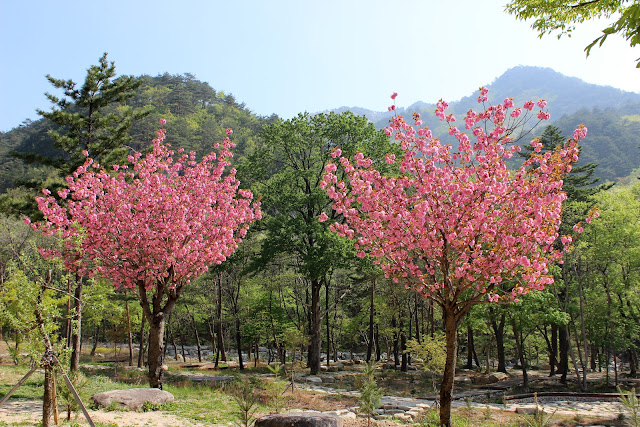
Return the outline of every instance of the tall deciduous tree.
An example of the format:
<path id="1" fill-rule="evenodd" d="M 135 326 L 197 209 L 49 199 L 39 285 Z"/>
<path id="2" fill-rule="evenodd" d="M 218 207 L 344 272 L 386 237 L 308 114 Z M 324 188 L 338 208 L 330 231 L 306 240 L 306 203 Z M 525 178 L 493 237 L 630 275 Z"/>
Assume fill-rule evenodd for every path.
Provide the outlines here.
<path id="1" fill-rule="evenodd" d="M 372 161 L 359 152 L 353 162 L 334 151 L 346 179 L 339 179 L 336 164 L 328 164 L 322 185 L 334 202 L 333 208 L 346 219 L 344 223 L 332 223 L 331 230 L 354 240 L 359 256 L 371 255 L 389 277 L 438 304 L 442 309 L 446 339 L 447 355 L 441 390 L 440 424 L 449 426 L 456 358 L 457 328 L 462 319 L 474 304 L 514 299 L 530 290 L 542 289 L 554 281 L 548 270 L 550 263 L 561 258 L 561 252 L 554 250 L 553 244 L 558 235 L 563 202 L 562 179 L 578 157 L 578 141 L 586 135 L 586 128 L 579 128 L 563 147 L 551 153 L 535 154 L 515 172 L 509 171 L 506 162 L 519 147 L 512 144 L 514 133 L 527 118 L 535 106 L 530 100 L 521 108 L 514 108 L 513 100 L 508 98 L 501 104 L 488 106 L 478 113 L 470 109 L 464 119 L 465 127 L 471 131 L 475 140 L 452 125 L 454 117 L 446 113 L 447 103 L 439 101 L 435 115 L 449 123 L 451 133 L 459 142 L 457 151 L 433 137 L 429 128 L 415 128 L 399 116 L 394 117 L 386 132 L 395 136 L 404 151 L 400 177 L 385 177 L 372 167 Z M 539 101 L 538 119 L 548 119 L 544 101 Z M 488 90 L 483 88 L 477 101 L 485 105 Z M 423 124 L 418 115 L 414 115 L 415 127 Z M 534 150 L 539 151 L 541 143 L 533 140 Z M 394 156 L 386 156 L 389 163 L 395 163 Z"/>
<path id="2" fill-rule="evenodd" d="M 325 165 L 331 161 L 330 153 L 338 145 L 347 153 L 354 153 L 359 149 L 383 164 L 384 154 L 393 149 L 385 136 L 363 117 L 356 116 L 351 113 L 337 114 L 331 113 L 314 115 L 302 114 L 290 120 L 282 121 L 266 126 L 263 132 L 264 145 L 255 151 L 241 169 L 253 180 L 255 190 L 264 195 L 266 239 L 264 239 L 259 264 L 265 266 L 283 254 L 295 257 L 292 267 L 305 277 L 311 292 L 310 311 L 310 343 L 308 359 L 312 374 L 320 370 L 321 332 L 321 286 L 328 286 L 327 279 L 328 272 L 348 259 L 348 247 L 324 225 L 316 221 L 321 214 L 332 215 L 330 199 L 320 187 Z"/>
<path id="3" fill-rule="evenodd" d="M 39 227 L 46 233 L 61 235 L 64 246 L 64 251 L 43 251 L 44 256 L 63 256 L 66 268 L 84 275 L 97 273 L 112 280 L 115 287 L 134 289 L 150 326 L 149 360 L 149 379 L 151 387 L 162 387 L 163 344 L 164 324 L 185 286 L 211 265 L 220 263 L 233 253 L 253 220 L 261 217 L 259 202 L 252 202 L 252 192 L 240 189 L 234 168 L 224 175 L 232 154 L 233 143 L 226 137 L 218 154 L 212 152 L 197 163 L 194 151 L 174 159 L 168 146 L 162 144 L 166 135 L 161 129 L 153 143 L 153 151 L 144 157 L 139 154 L 129 157 L 131 169 L 126 165 L 112 167 L 119 173 L 112 175 L 89 158 L 67 180 L 69 188 L 58 193 L 68 203 L 64 207 L 45 189 L 45 197 L 38 198 L 38 205 L 46 219 Z"/>

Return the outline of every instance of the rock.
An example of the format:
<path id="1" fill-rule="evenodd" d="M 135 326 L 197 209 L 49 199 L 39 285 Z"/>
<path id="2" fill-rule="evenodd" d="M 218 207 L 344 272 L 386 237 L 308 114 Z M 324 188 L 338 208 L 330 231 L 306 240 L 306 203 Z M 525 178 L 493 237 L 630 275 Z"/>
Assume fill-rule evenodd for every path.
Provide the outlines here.
<path id="1" fill-rule="evenodd" d="M 307 376 L 303 378 L 304 381 L 314 383 L 322 383 L 322 379 L 320 377 L 314 376 Z"/>
<path id="2" fill-rule="evenodd" d="M 457 384 L 469 384 L 472 382 L 470 378 L 466 376 L 458 376 L 454 377 L 454 382 Z"/>
<path id="3" fill-rule="evenodd" d="M 485 385 L 490 383 L 489 377 L 486 375 L 479 375 L 472 378 L 472 383 L 476 385 Z"/>
<path id="4" fill-rule="evenodd" d="M 114 402 L 127 409 L 137 411 L 142 409 L 143 405 L 147 402 L 156 405 L 173 402 L 175 397 L 169 392 L 153 388 L 137 388 L 139 389 L 115 390 L 99 393 L 92 396 L 92 400 L 98 405 L 102 407 L 108 407 Z"/>
<path id="5" fill-rule="evenodd" d="M 258 419 L 255 424 L 256 427 L 342 427 L 343 423 L 342 417 L 336 415 L 321 413 L 291 413 L 267 415 Z"/>
<path id="6" fill-rule="evenodd" d="M 505 380 L 509 378 L 509 375 L 505 373 L 501 372 L 496 372 L 489 375 L 489 381 L 492 383 L 501 381 Z"/>
<path id="7" fill-rule="evenodd" d="M 342 418 L 348 420 L 352 420 L 356 419 L 357 416 L 356 415 L 354 412 L 349 411 L 343 414 L 341 414 L 341 416 Z"/>
<path id="8" fill-rule="evenodd" d="M 343 363 L 338 363 L 334 366 L 339 370 L 343 370 L 345 366 Z"/>
<path id="9" fill-rule="evenodd" d="M 390 418 L 390 415 L 382 414 L 380 415 L 376 415 L 373 417 L 375 421 L 376 420 L 384 420 Z"/>
<path id="10" fill-rule="evenodd" d="M 176 356 L 176 360 L 181 363 L 183 363 L 185 361 L 183 356 L 181 354 L 177 354 Z"/>
<path id="11" fill-rule="evenodd" d="M 169 369 L 168 365 L 164 364 L 162 366 L 162 370 L 166 372 L 166 371 L 170 370 Z"/>

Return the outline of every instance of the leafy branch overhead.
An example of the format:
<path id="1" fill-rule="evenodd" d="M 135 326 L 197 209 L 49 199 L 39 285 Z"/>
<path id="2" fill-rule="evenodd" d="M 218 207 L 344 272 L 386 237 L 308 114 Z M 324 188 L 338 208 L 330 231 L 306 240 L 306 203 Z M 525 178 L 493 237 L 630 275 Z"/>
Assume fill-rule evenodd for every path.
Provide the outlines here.
<path id="1" fill-rule="evenodd" d="M 563 35 L 570 36 L 576 25 L 592 19 L 609 19 L 613 17 L 615 21 L 602 30 L 602 35 L 598 37 L 584 49 L 588 56 L 595 45 L 602 46 L 610 34 L 618 34 L 623 37 L 634 47 L 640 43 L 640 3 L 636 0 L 632 1 L 626 0 L 599 0 L 568 2 L 560 0 L 513 0 L 504 8 L 507 12 L 514 15 L 521 20 L 533 19 L 532 28 L 538 32 L 540 37 L 546 34 L 558 33 L 558 39 Z M 638 57 L 636 67 L 640 68 L 640 59 Z"/>

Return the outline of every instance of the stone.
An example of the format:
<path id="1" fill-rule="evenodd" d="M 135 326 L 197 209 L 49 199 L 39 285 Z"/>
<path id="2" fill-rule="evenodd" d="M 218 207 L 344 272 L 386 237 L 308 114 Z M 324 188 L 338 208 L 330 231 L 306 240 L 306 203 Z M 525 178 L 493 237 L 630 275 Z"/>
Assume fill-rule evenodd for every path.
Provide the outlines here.
<path id="1" fill-rule="evenodd" d="M 304 381 L 312 383 L 322 383 L 322 379 L 320 377 L 314 376 L 307 376 L 303 378 Z"/>
<path id="2" fill-rule="evenodd" d="M 509 375 L 505 373 L 501 372 L 495 372 L 489 375 L 489 381 L 492 383 L 501 381 L 505 380 L 509 378 Z"/>
<path id="3" fill-rule="evenodd" d="M 267 415 L 258 419 L 255 424 L 256 427 L 342 427 L 343 423 L 343 418 L 339 416 L 325 413 L 312 413 L 307 412 L 303 413 L 291 413 Z"/>
<path id="4" fill-rule="evenodd" d="M 177 354 L 176 356 L 176 360 L 181 363 L 183 363 L 185 361 L 183 356 L 181 354 Z"/>
<path id="5" fill-rule="evenodd" d="M 454 382 L 457 384 L 469 384 L 472 382 L 470 378 L 467 376 L 458 376 L 454 377 Z"/>
<path id="6" fill-rule="evenodd" d="M 343 414 L 341 414 L 341 416 L 342 418 L 348 420 L 352 420 L 356 419 L 357 416 L 356 415 L 354 412 L 349 411 Z"/>
<path id="7" fill-rule="evenodd" d="M 115 390 L 94 394 L 91 399 L 100 407 L 108 407 L 114 402 L 124 408 L 137 411 L 141 410 L 146 402 L 156 405 L 173 402 L 175 397 L 169 392 L 153 388 L 135 388 L 137 389 Z"/>

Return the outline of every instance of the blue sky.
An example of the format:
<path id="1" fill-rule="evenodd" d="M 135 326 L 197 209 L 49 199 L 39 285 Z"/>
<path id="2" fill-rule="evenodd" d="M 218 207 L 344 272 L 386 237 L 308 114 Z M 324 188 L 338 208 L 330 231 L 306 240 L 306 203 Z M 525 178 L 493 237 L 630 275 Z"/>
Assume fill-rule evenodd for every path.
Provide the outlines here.
<path id="1" fill-rule="evenodd" d="M 274 113 L 286 118 L 303 111 L 318 111 L 343 106 L 358 106 L 379 110 L 387 109 L 391 92 L 398 91 L 397 105 L 405 107 L 416 101 L 456 100 L 491 82 L 509 68 L 519 65 L 545 66 L 592 83 L 608 85 L 635 92 L 640 91 L 640 73 L 633 62 L 640 54 L 620 38 L 612 39 L 586 59 L 582 49 L 606 26 L 606 22 L 590 22 L 580 27 L 571 39 L 546 36 L 540 40 L 528 24 L 504 13 L 505 0 L 412 1 L 344 0 L 305 1 L 259 0 L 234 1 L 200 0 L 165 1 L 125 0 L 0 0 L 0 131 L 8 131 L 27 118 L 36 119 L 35 108 L 49 109 L 44 92 L 53 90 L 44 75 L 81 82 L 89 65 L 96 64 L 103 52 L 107 51 L 119 74 L 148 75 L 191 73 L 217 90 L 232 94 L 254 112 L 263 115 Z"/>

